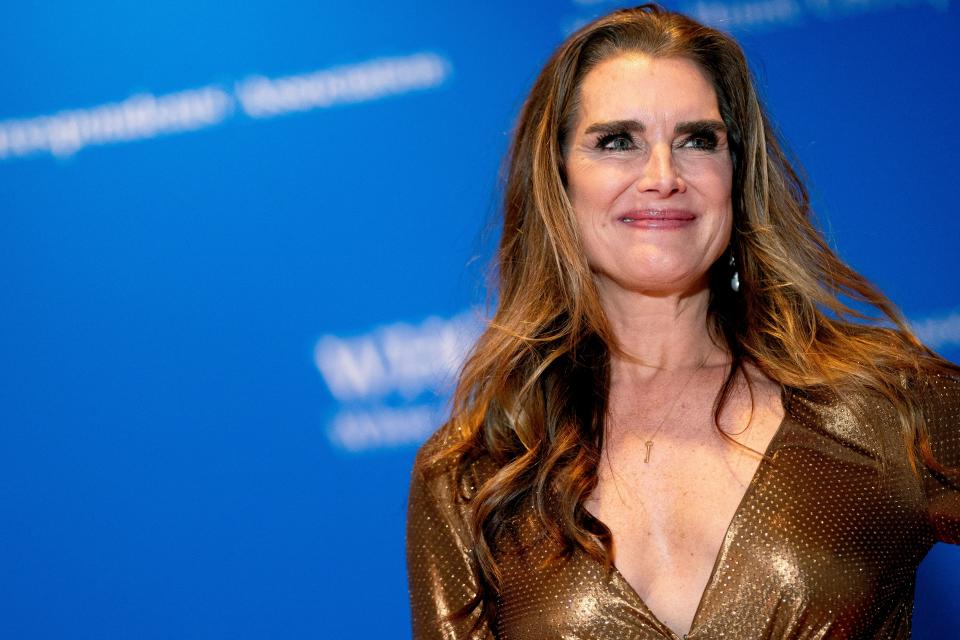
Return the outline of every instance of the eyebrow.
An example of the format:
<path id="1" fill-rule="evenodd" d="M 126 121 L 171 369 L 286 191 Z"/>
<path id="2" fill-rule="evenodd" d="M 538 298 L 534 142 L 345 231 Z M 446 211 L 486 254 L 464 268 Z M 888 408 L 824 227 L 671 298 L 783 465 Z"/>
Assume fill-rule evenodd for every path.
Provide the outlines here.
<path id="1" fill-rule="evenodd" d="M 584 133 L 589 134 L 598 133 L 607 135 L 625 132 L 642 133 L 645 129 L 643 123 L 637 120 L 617 120 L 606 122 L 594 123 L 587 127 Z M 726 132 L 726 127 L 722 121 L 709 119 L 679 122 L 673 129 L 676 135 L 703 131 Z"/>
<path id="2" fill-rule="evenodd" d="M 676 125 L 674 129 L 675 134 L 683 134 L 710 131 L 716 133 L 726 132 L 727 128 L 722 121 L 709 119 L 700 120 L 685 122 L 681 122 Z"/>
<path id="3" fill-rule="evenodd" d="M 618 120 L 614 121 L 595 123 L 587 127 L 585 134 L 599 133 L 605 135 L 627 132 L 642 133 L 645 129 L 644 125 L 639 121 L 635 120 Z"/>

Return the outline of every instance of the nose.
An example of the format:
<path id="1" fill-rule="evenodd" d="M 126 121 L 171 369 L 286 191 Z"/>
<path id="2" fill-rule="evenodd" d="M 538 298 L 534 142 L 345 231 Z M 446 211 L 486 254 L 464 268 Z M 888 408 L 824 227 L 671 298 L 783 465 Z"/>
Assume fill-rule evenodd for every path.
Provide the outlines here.
<path id="1" fill-rule="evenodd" d="M 642 192 L 654 192 L 662 198 L 685 190 L 685 185 L 677 169 L 673 156 L 671 146 L 665 143 L 653 146 L 643 165 L 642 172 L 636 183 L 637 189 Z"/>

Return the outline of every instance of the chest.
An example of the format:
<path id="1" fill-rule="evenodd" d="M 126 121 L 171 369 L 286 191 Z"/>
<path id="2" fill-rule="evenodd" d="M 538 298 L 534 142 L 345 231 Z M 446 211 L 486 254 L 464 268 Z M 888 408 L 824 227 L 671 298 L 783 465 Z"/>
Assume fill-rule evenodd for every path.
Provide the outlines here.
<path id="1" fill-rule="evenodd" d="M 689 630 L 715 568 L 730 525 L 758 469 L 762 456 L 782 420 L 782 413 L 767 412 L 752 425 L 753 436 L 747 445 L 732 444 L 717 433 L 703 429 L 704 437 L 695 439 L 678 434 L 670 434 L 652 443 L 643 436 L 619 438 L 605 453 L 598 472 L 598 485 L 585 506 L 610 529 L 613 539 L 614 563 L 619 573 L 659 619 L 679 635 Z"/>
<path id="2" fill-rule="evenodd" d="M 769 445 L 769 461 L 752 465 L 718 457 L 701 443 L 675 447 L 657 438 L 649 464 L 673 469 L 649 474 L 623 470 L 613 483 L 616 456 L 646 452 L 643 442 L 604 454 L 597 473 L 604 474 L 587 507 L 612 530 L 616 569 L 608 575 L 601 564 L 581 553 L 552 569 L 543 569 L 551 550 L 539 542 L 525 554 L 506 559 L 501 623 L 504 637 L 610 637 L 671 638 L 689 632 L 691 639 L 722 637 L 735 629 L 738 638 L 798 638 L 814 629 L 824 629 L 824 637 L 901 637 L 888 629 L 908 629 L 916 565 L 932 543 L 915 484 L 906 467 L 899 473 L 894 457 L 886 461 L 892 475 L 879 482 L 877 460 L 860 431 L 855 439 L 822 424 L 850 424 L 830 413 L 814 424 L 802 405 L 777 427 Z"/>

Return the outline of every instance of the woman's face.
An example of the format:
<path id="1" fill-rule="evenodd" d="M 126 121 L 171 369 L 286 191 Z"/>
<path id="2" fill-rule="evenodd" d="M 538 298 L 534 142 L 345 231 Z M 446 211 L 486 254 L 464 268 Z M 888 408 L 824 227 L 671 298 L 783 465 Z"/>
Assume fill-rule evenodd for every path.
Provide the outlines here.
<path id="1" fill-rule="evenodd" d="M 727 143 L 727 137 L 712 84 L 696 64 L 684 58 L 654 58 L 636 52 L 611 57 L 594 67 L 582 81 L 578 119 L 566 144 L 567 192 L 575 211 L 587 257 L 603 295 L 613 288 L 656 295 L 687 294 L 707 287 L 707 271 L 729 244 L 732 221 L 732 162 Z"/>

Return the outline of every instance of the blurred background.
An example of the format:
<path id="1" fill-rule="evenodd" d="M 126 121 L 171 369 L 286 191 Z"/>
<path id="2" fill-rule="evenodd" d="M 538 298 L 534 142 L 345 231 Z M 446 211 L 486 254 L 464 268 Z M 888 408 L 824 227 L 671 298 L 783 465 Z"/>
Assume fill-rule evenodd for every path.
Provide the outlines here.
<path id="1" fill-rule="evenodd" d="M 552 48 L 581 23 L 620 5 L 603 1 L 385 2 L 251 1 L 227 5 L 200 0 L 147 3 L 89 0 L 83 2 L 7 3 L 0 24 L 0 456 L 0 638 L 409 638 L 403 535 L 407 479 L 417 445 L 440 423 L 456 367 L 483 320 L 485 267 L 495 241 L 499 166 L 520 101 Z M 762 93 L 789 146 L 807 170 L 821 224 L 833 247 L 895 300 L 928 344 L 950 359 L 960 359 L 960 225 L 956 186 L 960 85 L 955 48 L 960 16 L 949 0 L 704 0 L 668 4 L 737 35 L 749 53 Z M 914 638 L 960 636 L 960 552 L 939 544 L 920 568 Z"/>

